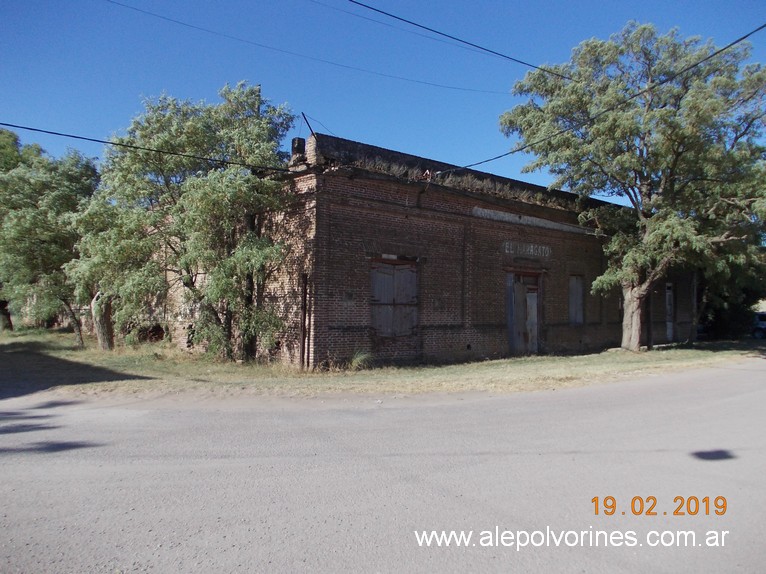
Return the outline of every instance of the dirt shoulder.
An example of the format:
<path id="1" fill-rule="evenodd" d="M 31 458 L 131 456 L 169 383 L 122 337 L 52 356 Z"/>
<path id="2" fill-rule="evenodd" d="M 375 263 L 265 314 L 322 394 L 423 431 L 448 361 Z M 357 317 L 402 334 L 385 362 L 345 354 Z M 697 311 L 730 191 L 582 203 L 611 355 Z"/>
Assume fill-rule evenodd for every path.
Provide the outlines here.
<path id="1" fill-rule="evenodd" d="M 480 392 L 503 393 L 560 389 L 604 383 L 638 375 L 704 367 L 755 357 L 766 358 L 766 344 L 758 342 L 705 344 L 691 348 L 673 347 L 641 353 L 614 351 L 578 356 L 541 356 L 487 361 L 456 365 L 397 368 L 390 367 L 366 370 L 304 373 L 280 366 L 246 365 L 216 362 L 203 357 L 191 356 L 161 345 L 119 349 L 111 354 L 93 350 L 77 351 L 71 348 L 71 336 L 58 333 L 6 334 L 0 340 L 0 399 L 47 391 L 63 394 L 95 397 L 156 397 L 181 394 L 226 397 L 253 395 L 284 397 L 308 397 L 324 395 L 362 394 L 395 396 L 428 393 L 451 393 Z"/>

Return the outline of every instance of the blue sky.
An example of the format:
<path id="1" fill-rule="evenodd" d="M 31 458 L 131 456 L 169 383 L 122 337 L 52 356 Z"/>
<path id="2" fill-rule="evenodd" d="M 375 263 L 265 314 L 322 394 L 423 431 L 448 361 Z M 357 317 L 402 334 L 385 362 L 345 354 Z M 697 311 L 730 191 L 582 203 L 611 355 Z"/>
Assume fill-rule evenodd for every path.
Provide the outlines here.
<path id="1" fill-rule="evenodd" d="M 499 116 L 520 101 L 510 95 L 511 86 L 528 71 L 524 66 L 460 46 L 342 0 L 281 0 L 277 2 L 228 0 L 119 0 L 123 4 L 231 37 L 218 36 L 142 13 L 105 0 L 0 0 L 0 121 L 103 139 L 122 132 L 143 108 L 141 99 L 166 93 L 179 98 L 216 102 L 219 88 L 242 80 L 261 85 L 265 96 L 274 104 L 287 103 L 295 114 L 306 113 L 316 131 L 460 165 L 476 162 L 508 151 L 513 144 L 498 131 Z M 676 26 L 684 36 L 699 35 L 722 46 L 766 22 L 766 3 L 762 0 L 701 1 L 550 1 L 532 2 L 492 0 L 458 1 L 367 0 L 370 5 L 537 65 L 566 62 L 574 46 L 590 37 L 606 38 L 632 20 L 654 23 L 662 33 Z M 102 156 L 104 146 L 17 130 L 24 143 L 39 142 L 51 155 L 60 156 L 71 146 L 92 157 Z M 481 166 L 484 171 L 545 185 L 553 181 L 549 173 L 520 173 L 529 156 L 515 155 Z M 753 61 L 766 62 L 766 30 L 752 37 Z M 309 130 L 300 119 L 290 136 L 308 136 Z"/>

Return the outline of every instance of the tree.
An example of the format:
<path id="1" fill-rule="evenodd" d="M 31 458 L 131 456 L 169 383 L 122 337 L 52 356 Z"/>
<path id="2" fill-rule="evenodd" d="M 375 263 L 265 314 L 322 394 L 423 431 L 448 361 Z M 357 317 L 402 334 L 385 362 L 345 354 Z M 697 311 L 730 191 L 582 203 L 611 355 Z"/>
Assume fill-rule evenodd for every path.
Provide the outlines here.
<path id="1" fill-rule="evenodd" d="M 279 146 L 294 118 L 284 107 L 274 107 L 262 98 L 260 88 L 241 84 L 222 88 L 220 104 L 195 103 L 166 96 L 145 103 L 146 112 L 133 121 L 126 136 L 115 140 L 120 146 L 109 151 L 104 165 L 102 187 L 78 223 L 84 236 L 79 246 L 84 256 L 68 269 L 82 289 L 113 305 L 117 327 L 125 331 L 157 318 L 170 299 L 183 299 L 191 308 L 194 336 L 227 357 L 250 358 L 257 350 L 259 336 L 267 335 L 276 320 L 263 297 L 265 281 L 277 266 L 281 250 L 268 233 L 268 215 L 284 207 L 282 185 L 272 177 L 287 159 Z"/>
<path id="2" fill-rule="evenodd" d="M 557 178 L 553 186 L 567 188 L 585 198 L 595 194 L 625 198 L 630 207 L 622 210 L 611 208 L 584 208 L 580 221 L 594 226 L 604 237 L 608 268 L 593 284 L 594 293 L 621 288 L 624 301 L 622 348 L 639 350 L 642 332 L 642 308 L 652 289 L 674 265 L 700 268 L 709 274 L 728 274 L 734 266 L 757 260 L 766 212 L 763 146 L 759 142 L 764 128 L 766 72 L 760 64 L 745 65 L 750 49 L 743 44 L 718 53 L 710 42 L 703 43 L 697 38 L 681 39 L 675 30 L 661 37 L 651 25 L 628 24 L 623 31 L 606 41 L 591 39 L 577 46 L 569 63 L 548 68 L 557 75 L 536 69 L 513 87 L 517 95 L 530 96 L 528 101 L 501 115 L 501 127 L 506 135 L 519 134 L 521 145 L 536 155 L 525 171 L 548 167 Z"/>
<path id="3" fill-rule="evenodd" d="M 4 129 L 0 129 L 0 172 L 6 172 L 18 166 L 21 161 L 21 145 L 17 134 L 13 132 Z"/>
<path id="4" fill-rule="evenodd" d="M 20 142 L 17 134 L 0 128 L 0 173 L 6 172 L 16 167 L 20 160 Z M 0 332 L 7 330 L 13 330 L 13 326 L 11 316 L 8 307 L 8 301 L 0 299 Z M 0 293 L 2 290 L 2 284 L 0 284 Z"/>
<path id="5" fill-rule="evenodd" d="M 0 174 L 9 171 L 22 163 L 30 163 L 44 154 L 43 149 L 37 144 L 33 144 L 21 145 L 20 140 L 17 134 L 8 130 L 0 129 Z"/>
<path id="6" fill-rule="evenodd" d="M 63 266 L 77 256 L 75 245 L 78 237 L 72 226 L 72 219 L 84 201 L 94 193 L 98 179 L 98 173 L 92 161 L 75 152 L 70 152 L 63 159 L 56 160 L 35 152 L 21 158 L 15 167 L 0 175 L 0 282 L 2 286 L 2 299 L 8 300 L 16 308 L 26 307 L 34 318 L 47 319 L 64 309 L 74 327 L 79 347 L 83 346 L 80 320 L 73 308 L 74 287 L 65 276 Z"/>
<path id="7" fill-rule="evenodd" d="M 23 161 L 30 161 L 42 155 L 42 149 L 36 145 L 31 145 L 22 146 L 17 134 L 8 130 L 0 129 L 0 173 L 5 173 L 15 168 Z M 0 299 L 0 331 L 7 330 L 13 330 L 13 325 L 9 308 L 9 302 L 4 299 Z M 3 209 L 0 205 L 0 218 L 3 214 Z M 2 290 L 2 284 L 0 281 L 0 293 Z"/>
<path id="8" fill-rule="evenodd" d="M 8 309 L 8 300 L 0 300 L 0 332 L 7 330 L 12 332 L 13 326 L 11 315 Z M 0 284 L 0 290 L 2 290 L 2 286 Z"/>
<path id="9" fill-rule="evenodd" d="M 736 257 L 731 256 L 721 259 L 726 263 L 722 265 L 711 265 L 704 269 L 704 275 L 698 285 L 699 299 L 698 306 L 699 324 L 703 326 L 707 335 L 713 338 L 738 338 L 750 334 L 752 330 L 753 308 L 759 301 L 766 298 L 766 251 L 762 251 L 760 259 L 752 257 Z"/>
<path id="10" fill-rule="evenodd" d="M 69 262 L 65 267 L 66 275 L 75 286 L 76 299 L 82 304 L 89 305 L 99 348 L 104 351 L 114 349 L 114 331 L 113 302 L 116 294 L 120 293 L 120 305 L 117 320 L 119 328 L 134 323 L 134 318 L 150 313 L 150 293 L 156 301 L 165 294 L 166 288 L 163 274 L 155 257 L 155 244 L 147 234 L 145 209 L 132 210 L 121 206 L 105 194 L 103 188 L 98 190 L 86 207 L 76 217 L 74 224 L 80 238 L 77 244 L 80 257 Z"/>

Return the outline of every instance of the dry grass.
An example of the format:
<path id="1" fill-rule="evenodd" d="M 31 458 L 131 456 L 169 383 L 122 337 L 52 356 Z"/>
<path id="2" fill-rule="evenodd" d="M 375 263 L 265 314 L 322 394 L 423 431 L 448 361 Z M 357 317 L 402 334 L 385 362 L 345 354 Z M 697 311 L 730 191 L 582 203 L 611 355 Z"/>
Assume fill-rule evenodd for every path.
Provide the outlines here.
<path id="1" fill-rule="evenodd" d="M 408 395 L 422 393 L 490 392 L 500 393 L 557 389 L 608 382 L 639 374 L 702 367 L 764 353 L 764 347 L 753 343 L 708 345 L 695 348 L 670 348 L 639 354 L 617 351 L 579 356 L 537 356 L 445 366 L 430 366 L 305 373 L 279 365 L 246 365 L 216 362 L 206 357 L 189 355 L 168 344 L 156 344 L 120 348 L 109 354 L 92 349 L 76 350 L 72 348 L 72 335 L 42 332 L 23 332 L 3 335 L 0 339 L 0 352 L 12 353 L 16 372 L 29 376 L 30 371 L 24 364 L 37 365 L 35 377 L 49 382 L 45 387 L 92 395 L 125 394 L 147 396 L 188 393 L 218 396 L 233 396 L 244 394 L 287 396 L 358 393 L 386 395 Z M 0 384 L 6 384 L 10 373 L 0 377 Z M 82 378 L 83 369 L 88 369 L 89 377 Z"/>

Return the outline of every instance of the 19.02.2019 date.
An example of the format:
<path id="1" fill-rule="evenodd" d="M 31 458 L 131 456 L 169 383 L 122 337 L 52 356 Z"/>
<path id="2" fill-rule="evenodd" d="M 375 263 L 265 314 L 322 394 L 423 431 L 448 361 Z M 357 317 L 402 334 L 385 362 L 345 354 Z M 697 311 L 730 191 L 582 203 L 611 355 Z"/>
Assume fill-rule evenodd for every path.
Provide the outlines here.
<path id="1" fill-rule="evenodd" d="M 617 514 L 624 515 L 628 514 L 648 516 L 669 515 L 669 510 L 663 511 L 657 508 L 658 502 L 656 496 L 634 496 L 624 509 L 613 496 L 600 497 L 596 496 L 591 501 L 594 506 L 594 515 L 602 514 L 609 516 Z M 727 499 L 723 496 L 718 496 L 714 498 L 707 496 L 700 498 L 696 496 L 676 496 L 673 500 L 673 508 L 671 515 L 675 516 L 696 515 L 714 515 L 723 516 L 727 510 Z"/>

